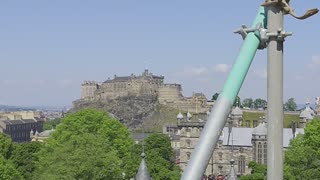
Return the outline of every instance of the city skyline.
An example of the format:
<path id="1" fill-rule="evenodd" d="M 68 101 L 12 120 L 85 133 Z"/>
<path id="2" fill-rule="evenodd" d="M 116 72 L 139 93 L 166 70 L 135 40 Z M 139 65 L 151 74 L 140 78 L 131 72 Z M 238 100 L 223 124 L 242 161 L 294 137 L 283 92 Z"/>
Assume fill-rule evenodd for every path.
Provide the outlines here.
<path id="1" fill-rule="evenodd" d="M 0 72 L 0 104 L 17 105 L 70 105 L 72 101 L 80 98 L 80 88 L 82 81 L 87 80 L 103 81 L 115 74 L 122 76 L 141 73 L 146 67 L 155 74 L 165 76 L 165 83 L 181 83 L 183 88 L 183 95 L 189 96 L 194 92 L 202 92 L 209 98 L 216 92 L 221 91 L 228 73 L 239 51 L 242 41 L 241 36 L 231 33 L 243 24 L 250 25 L 258 9 L 259 1 L 247 3 L 239 2 L 232 2 L 233 6 L 228 2 L 217 2 L 205 1 L 201 2 L 171 1 L 152 2 L 144 1 L 134 2 L 130 1 L 116 2 L 97 1 L 93 3 L 83 1 L 27 2 L 16 3 L 11 1 L 3 3 L 0 13 L 0 22 L 4 27 L 0 29 L 1 49 L 0 56 L 3 68 Z M 316 84 L 316 79 L 320 74 L 320 48 L 317 41 L 317 30 L 313 27 L 320 18 L 316 16 L 297 24 L 296 20 L 290 17 L 285 17 L 285 31 L 293 31 L 293 36 L 287 38 L 285 43 L 284 90 L 285 100 L 291 97 L 296 98 L 297 103 L 301 104 L 308 100 L 313 103 L 316 96 L 320 96 L 320 86 Z M 258 52 L 239 95 L 243 98 L 266 98 L 266 50 Z M 298 13 L 312 7 L 319 7 L 320 3 L 311 1 L 306 2 L 296 1 L 291 3 Z"/>

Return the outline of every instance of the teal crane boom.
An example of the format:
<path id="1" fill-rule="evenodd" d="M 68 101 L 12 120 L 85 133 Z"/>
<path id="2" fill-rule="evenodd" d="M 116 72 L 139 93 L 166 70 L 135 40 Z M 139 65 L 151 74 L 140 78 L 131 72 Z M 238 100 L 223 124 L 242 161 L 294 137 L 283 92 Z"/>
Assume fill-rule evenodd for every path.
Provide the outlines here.
<path id="1" fill-rule="evenodd" d="M 264 7 L 260 7 L 259 11 L 251 27 L 251 31 L 247 31 L 242 47 L 238 56 L 235 61 L 230 73 L 225 84 L 222 92 L 219 96 L 214 106 L 203 130 L 200 136 L 199 141 L 195 148 L 194 152 L 191 154 L 191 158 L 186 168 L 183 173 L 182 180 L 200 180 L 205 171 L 211 157 L 213 153 L 215 147 L 218 141 L 222 130 L 226 123 L 228 115 L 231 109 L 243 83 L 257 50 L 261 44 L 259 30 L 255 31 L 256 27 L 266 28 L 267 17 L 266 16 L 266 10 Z"/>

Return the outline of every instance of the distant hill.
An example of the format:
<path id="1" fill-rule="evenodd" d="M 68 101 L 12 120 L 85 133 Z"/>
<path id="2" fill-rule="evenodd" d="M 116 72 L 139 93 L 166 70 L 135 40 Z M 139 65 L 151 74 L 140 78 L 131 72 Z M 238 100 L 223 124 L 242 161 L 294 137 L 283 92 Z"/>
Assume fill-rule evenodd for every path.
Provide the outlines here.
<path id="1" fill-rule="evenodd" d="M 4 105 L 0 105 L 0 111 L 34 111 L 37 109 L 26 107 L 14 106 Z"/>

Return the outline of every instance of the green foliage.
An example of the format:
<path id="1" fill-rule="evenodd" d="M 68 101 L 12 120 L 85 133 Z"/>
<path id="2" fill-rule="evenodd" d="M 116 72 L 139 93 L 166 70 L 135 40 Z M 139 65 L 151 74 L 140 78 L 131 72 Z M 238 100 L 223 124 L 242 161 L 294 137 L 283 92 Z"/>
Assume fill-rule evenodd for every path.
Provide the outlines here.
<path id="1" fill-rule="evenodd" d="M 284 105 L 285 110 L 290 111 L 295 111 L 297 109 L 297 105 L 294 98 L 289 98 L 285 104 Z"/>
<path id="2" fill-rule="evenodd" d="M 250 125 L 253 126 L 253 121 L 255 120 L 259 120 L 259 118 L 265 116 L 265 113 L 253 112 L 248 112 L 244 111 L 243 114 L 243 125 L 247 125 L 246 124 L 245 122 L 250 121 Z M 289 114 L 284 114 L 284 127 L 289 128 L 291 127 L 293 121 L 294 122 L 299 122 L 299 115 Z"/>
<path id="3" fill-rule="evenodd" d="M 243 100 L 242 105 L 244 107 L 251 108 L 253 104 L 253 99 L 251 98 L 247 98 Z"/>
<path id="4" fill-rule="evenodd" d="M 171 146 L 170 140 L 168 136 L 161 134 L 154 134 L 146 138 L 145 142 L 146 160 L 149 172 L 154 180 L 176 180 L 180 179 L 180 174 L 181 170 L 180 169 L 175 163 L 175 155 L 173 150 Z M 139 149 L 141 150 L 141 145 Z"/>
<path id="5" fill-rule="evenodd" d="M 267 105 L 267 101 L 263 99 L 259 98 L 254 100 L 254 104 L 255 108 L 265 108 Z"/>
<path id="6" fill-rule="evenodd" d="M 238 106 L 241 107 L 241 98 L 238 96 L 237 96 L 234 102 L 233 106 L 236 107 Z"/>
<path id="7" fill-rule="evenodd" d="M 320 119 L 315 119 L 306 126 L 305 130 L 305 134 L 299 136 L 291 142 L 290 147 L 285 154 L 285 162 L 287 175 L 289 180 L 300 179 L 318 179 L 320 176 L 320 152 L 319 148 L 320 144 L 320 135 L 319 131 L 320 127 Z"/>
<path id="8" fill-rule="evenodd" d="M 0 134 L 0 156 L 2 156 L 6 159 L 10 159 L 9 158 L 13 149 L 12 141 L 10 137 L 8 135 L 1 133 Z"/>
<path id="9" fill-rule="evenodd" d="M 35 165 L 37 158 L 35 157 L 35 153 L 41 150 L 42 144 L 39 142 L 31 142 L 29 143 L 18 143 L 14 144 L 14 148 L 11 156 L 10 159 L 13 163 L 17 169 L 24 178 L 25 179 L 32 179 L 32 173 L 33 173 L 35 169 Z"/>
<path id="10" fill-rule="evenodd" d="M 44 131 L 45 130 L 48 130 L 55 129 L 57 125 L 61 123 L 61 119 L 59 118 L 51 120 L 45 122 L 43 126 Z"/>
<path id="11" fill-rule="evenodd" d="M 132 178 L 128 175 L 133 174 L 133 168 L 127 165 L 126 160 L 132 159 L 130 157 L 133 145 L 133 140 L 128 129 L 117 120 L 111 118 L 107 113 L 101 112 L 91 109 L 86 109 L 69 115 L 65 117 L 49 139 L 44 147 L 37 155 L 39 159 L 34 178 L 37 179 L 127 179 Z"/>
<path id="12" fill-rule="evenodd" d="M 253 169 L 252 170 L 250 175 L 243 176 L 239 179 L 242 180 L 264 180 L 266 179 L 267 169 L 266 165 L 259 164 L 255 162 L 250 162 L 249 164 L 249 168 Z"/>
<path id="13" fill-rule="evenodd" d="M 212 97 L 211 101 L 212 100 L 214 101 L 218 99 L 219 93 L 215 93 Z"/>
<path id="14" fill-rule="evenodd" d="M 23 179 L 21 175 L 19 173 L 15 168 L 13 164 L 0 155 L 0 180 L 19 180 Z"/>

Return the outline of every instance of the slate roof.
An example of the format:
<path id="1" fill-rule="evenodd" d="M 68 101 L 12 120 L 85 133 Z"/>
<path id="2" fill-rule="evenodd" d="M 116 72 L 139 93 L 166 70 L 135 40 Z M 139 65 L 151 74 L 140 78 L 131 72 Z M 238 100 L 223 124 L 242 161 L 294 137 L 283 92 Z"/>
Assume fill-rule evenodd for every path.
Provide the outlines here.
<path id="1" fill-rule="evenodd" d="M 148 172 L 147 165 L 144 159 L 144 155 L 145 157 L 144 153 L 140 156 L 142 156 L 142 162 L 141 160 L 140 166 L 138 172 L 136 176 L 136 180 L 151 180 L 150 174 Z"/>
<path id="2" fill-rule="evenodd" d="M 252 141 L 251 143 L 252 137 L 252 135 L 254 128 L 238 128 L 234 127 L 232 128 L 233 138 L 233 144 L 234 146 L 251 147 L 252 145 Z M 289 147 L 290 141 L 291 141 L 293 137 L 293 133 L 291 128 L 287 128 L 283 129 L 283 147 L 285 148 Z M 226 146 L 228 145 L 228 127 L 225 127 L 222 132 L 222 135 L 220 136 L 220 140 L 222 140 L 223 145 Z M 297 128 L 296 130 L 296 134 L 304 134 L 304 129 L 301 128 Z M 230 138 L 229 146 L 230 145 L 231 145 L 232 138 Z"/>
<path id="3" fill-rule="evenodd" d="M 237 107 L 233 109 L 231 113 L 232 115 L 236 115 L 239 116 L 243 115 L 243 111 L 238 107 Z"/>

